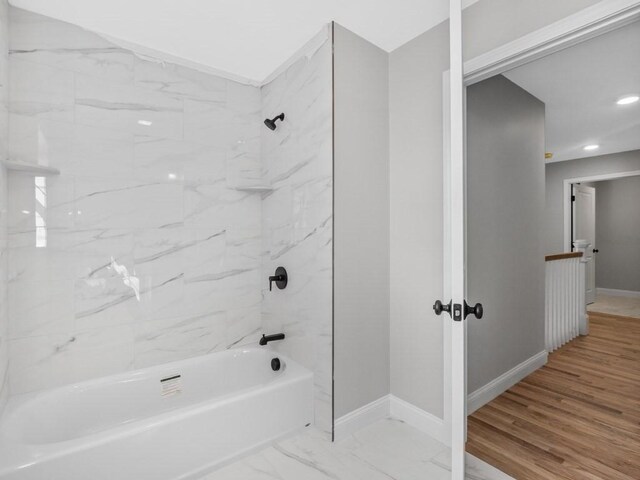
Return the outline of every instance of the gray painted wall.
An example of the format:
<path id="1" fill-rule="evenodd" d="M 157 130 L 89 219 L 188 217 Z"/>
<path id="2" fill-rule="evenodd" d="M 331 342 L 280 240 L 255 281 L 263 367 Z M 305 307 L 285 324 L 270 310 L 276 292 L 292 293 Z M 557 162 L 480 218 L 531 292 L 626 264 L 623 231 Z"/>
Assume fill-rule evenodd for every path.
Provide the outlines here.
<path id="1" fill-rule="evenodd" d="M 334 385 L 334 416 L 338 418 L 389 393 L 389 147 L 388 54 L 342 27 L 334 25 L 334 120 L 335 124 L 334 143 L 334 193 L 335 197 L 334 212 L 334 354 L 335 362 Z"/>
<path id="2" fill-rule="evenodd" d="M 585 177 L 589 176 L 630 171 L 640 170 L 640 150 L 633 151 L 560 162 L 546 164 L 546 196 L 545 219 L 545 254 L 559 253 L 564 251 L 564 226 L 563 183 L 564 179 Z"/>
<path id="3" fill-rule="evenodd" d="M 467 88 L 467 295 L 469 303 L 482 302 L 486 313 L 480 321 L 469 316 L 468 327 L 468 389 L 470 393 L 544 350 L 544 292 L 545 272 L 541 234 L 544 215 L 544 190 L 545 110 L 542 102 L 503 76 L 496 76 Z"/>
<path id="4" fill-rule="evenodd" d="M 442 101 L 442 73 L 449 68 L 448 55 L 448 23 L 444 22 L 390 53 L 390 149 L 391 281 L 390 285 L 391 337 L 391 393 L 437 416 L 443 417 L 443 357 L 442 318 L 434 315 L 431 309 L 432 302 L 442 296 Z M 463 11 L 465 59 L 469 59 L 576 12 L 597 2 L 593 0 L 569 0 L 561 2 L 553 0 L 481 0 Z"/>
<path id="5" fill-rule="evenodd" d="M 596 183 L 596 245 L 599 251 L 596 256 L 596 287 L 603 288 L 636 291 L 640 291 L 640 176 L 634 176 Z"/>
<path id="6" fill-rule="evenodd" d="M 448 67 L 448 23 L 438 26 L 391 53 L 390 70 L 391 231 L 391 393 L 437 416 L 443 417 L 443 319 L 432 314 L 433 300 L 443 297 L 443 258 L 442 121 L 442 74 Z"/>

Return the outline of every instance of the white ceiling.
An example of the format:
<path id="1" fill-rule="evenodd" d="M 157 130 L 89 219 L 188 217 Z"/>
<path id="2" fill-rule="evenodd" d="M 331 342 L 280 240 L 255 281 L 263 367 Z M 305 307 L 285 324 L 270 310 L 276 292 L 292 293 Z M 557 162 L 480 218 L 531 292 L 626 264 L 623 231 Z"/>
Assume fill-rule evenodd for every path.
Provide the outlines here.
<path id="1" fill-rule="evenodd" d="M 620 106 L 615 103 L 620 97 L 629 94 L 640 95 L 640 21 L 629 25 L 538 60 L 508 72 L 504 75 L 541 100 L 546 104 L 546 132 L 547 152 L 553 152 L 553 162 L 631 150 L 640 149 L 640 102 L 626 106 Z M 582 148 L 588 144 L 600 144 L 600 149 L 586 153 Z"/>
<path id="2" fill-rule="evenodd" d="M 289 58 L 328 23 L 334 20 L 387 51 L 391 51 L 444 20 L 448 17 L 448 0 L 178 0 L 9 0 L 14 6 L 69 22 L 106 35 L 174 56 L 256 82 L 262 81 Z M 465 0 L 466 7 L 478 0 Z"/>

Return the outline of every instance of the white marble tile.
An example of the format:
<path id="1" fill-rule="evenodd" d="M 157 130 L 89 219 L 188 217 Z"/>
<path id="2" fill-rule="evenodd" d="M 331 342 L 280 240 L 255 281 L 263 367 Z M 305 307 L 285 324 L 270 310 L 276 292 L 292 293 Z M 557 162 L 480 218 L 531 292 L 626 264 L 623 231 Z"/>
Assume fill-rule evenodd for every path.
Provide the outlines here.
<path id="1" fill-rule="evenodd" d="M 106 128 L 122 130 L 140 135 L 153 136 L 181 140 L 183 136 L 183 120 L 184 104 L 181 98 L 141 88 L 118 85 L 108 81 L 86 75 L 75 75 L 75 121 L 80 124 L 90 125 Z"/>
<path id="2" fill-rule="evenodd" d="M 226 188 L 226 183 L 223 181 L 217 184 L 191 185 L 185 185 L 184 200 L 184 224 L 193 227 L 207 226 L 212 227 L 225 227 L 232 224 L 238 228 L 250 228 L 260 223 L 260 197 L 253 192 L 241 191 Z"/>
<path id="3" fill-rule="evenodd" d="M 323 230 L 328 228 L 333 216 L 332 209 L 327 206 L 332 205 L 333 187 L 332 189 L 333 181 L 331 177 L 318 177 L 318 178 L 294 189 L 292 193 L 293 210 L 292 217 L 293 241 L 297 243 L 307 240 L 320 234 Z"/>
<path id="4" fill-rule="evenodd" d="M 15 391 L 30 391 L 113 372 L 256 342 L 264 328 L 290 333 L 289 351 L 315 371 L 318 423 L 327 435 L 331 412 L 331 323 L 330 318 L 331 200 L 330 116 L 330 47 L 327 43 L 319 53 L 298 63 L 265 89 L 250 87 L 182 67 L 141 59 L 93 34 L 64 23 L 13 9 L 15 24 L 11 41 L 12 59 L 23 82 L 16 85 L 9 143 L 12 158 L 59 167 L 63 175 L 46 178 L 46 206 L 37 200 L 38 191 L 32 179 L 16 177 L 12 185 L 8 219 L 12 261 L 9 270 L 16 300 L 11 349 L 17 354 Z M 293 276 L 286 303 L 266 294 L 266 278 L 280 262 L 286 262 Z M 36 247 L 35 211 L 46 220 L 47 246 Z M 264 117 L 287 111 L 287 120 L 273 133 L 261 125 Z M 268 185 L 273 180 L 278 190 L 270 194 L 235 189 Z"/>
<path id="5" fill-rule="evenodd" d="M 51 280 L 68 278 L 77 279 L 94 278 L 104 273 L 114 260 L 119 263 L 131 262 L 133 248 L 132 235 L 129 230 L 105 229 L 97 229 L 93 230 L 55 230 L 49 232 L 47 248 L 38 250 L 49 256 L 48 260 L 51 264 Z"/>
<path id="6" fill-rule="evenodd" d="M 466 453 L 466 476 L 467 480 L 513 480 L 513 478 L 503 472 L 472 455 Z M 450 472 L 451 470 L 451 456 L 448 450 L 443 452 L 432 459 L 432 462 Z"/>
<path id="7" fill-rule="evenodd" d="M 225 178 L 225 150 L 221 148 L 162 138 L 139 135 L 135 137 L 135 178 L 148 180 L 184 182 L 191 185 L 204 184 L 221 184 Z"/>
<path id="8" fill-rule="evenodd" d="M 174 276 L 181 275 L 194 276 L 199 272 L 204 271 L 218 272 L 222 270 L 226 251 L 226 230 L 217 228 L 203 228 L 195 229 L 180 227 L 152 230 L 140 230 L 135 232 L 134 259 L 136 272 L 141 275 L 147 275 L 164 274 Z"/>
<path id="9" fill-rule="evenodd" d="M 138 318 L 143 317 L 142 295 L 140 278 L 134 272 L 132 257 L 114 260 L 88 277 L 75 279 L 73 288 L 74 296 L 74 313 L 76 330 L 83 331 L 133 323 Z"/>
<path id="10" fill-rule="evenodd" d="M 48 65 L 74 72 L 91 75 L 122 84 L 132 84 L 134 59 L 133 53 L 116 46 L 97 35 L 77 26 L 16 8 L 10 8 L 11 29 L 9 50 L 12 57 Z"/>
<path id="11" fill-rule="evenodd" d="M 56 335 L 48 336 L 27 337 L 11 340 L 9 346 L 9 352 L 11 360 L 10 369 L 10 389 L 13 395 L 41 389 L 53 387 L 72 382 L 74 378 L 73 372 L 68 368 L 70 360 L 69 344 L 75 341 L 74 337 L 65 335 Z"/>
<path id="12" fill-rule="evenodd" d="M 33 235 L 27 244 L 15 245 L 11 246 L 36 246 L 35 235 L 36 227 L 43 225 L 47 229 L 72 228 L 78 215 L 75 196 L 75 178 L 66 176 L 46 177 L 36 177 L 11 173 L 8 189 L 10 199 L 8 213 L 8 226 L 10 234 L 24 232 L 28 232 Z"/>
<path id="13" fill-rule="evenodd" d="M 209 275 L 224 275 L 224 266 L 226 251 L 226 231 L 218 229 L 193 229 L 178 227 L 169 229 L 136 231 L 134 260 L 136 276 L 140 278 L 142 292 L 140 302 L 144 319 L 150 321 L 166 318 L 180 318 L 201 316 L 225 310 L 216 294 L 214 285 L 212 295 L 206 288 L 202 300 L 192 303 L 193 292 L 199 288 L 192 285 L 194 279 Z"/>
<path id="14" fill-rule="evenodd" d="M 247 85 L 232 81 L 227 81 L 227 95 L 226 99 L 228 108 L 241 118 L 248 116 L 259 119 L 261 115 L 261 105 L 262 97 L 260 88 L 253 86 Z M 261 122 L 255 127 L 262 128 Z"/>
<path id="15" fill-rule="evenodd" d="M 185 99 L 184 104 L 184 140 L 195 143 L 214 146 L 222 146 L 226 149 L 243 138 L 231 138 L 232 127 L 230 115 L 227 109 L 225 100 L 207 100 Z"/>
<path id="16" fill-rule="evenodd" d="M 131 178 L 134 171 L 134 135 L 128 132 L 64 122 L 41 120 L 38 125 L 37 138 L 33 138 L 27 134 L 13 140 L 14 154 L 26 162 L 52 166 L 60 170 L 66 176 L 98 176 L 104 178 Z"/>
<path id="17" fill-rule="evenodd" d="M 183 222 L 182 187 L 179 183 L 171 182 L 166 183 L 129 180 L 114 180 L 95 177 L 88 177 L 76 182 L 75 189 L 75 209 L 77 214 L 75 218 L 75 227 L 79 229 L 112 228 L 160 228 Z"/>
<path id="18" fill-rule="evenodd" d="M 40 119 L 47 119 L 71 122 L 74 120 L 74 74 L 66 70 L 20 60 L 12 57 L 9 64 L 10 72 L 10 97 L 9 108 L 12 113 Z"/>
<path id="19" fill-rule="evenodd" d="M 8 275 L 8 232 L 7 227 L 8 219 L 7 173 L 4 167 L 0 166 L 0 415 L 1 415 L 9 395 L 8 373 L 9 365 L 9 345 L 8 334 L 9 324 L 7 287 Z M 8 57 L 7 53 L 8 47 L 8 4 L 7 0 L 1 0 L 0 5 L 0 157 L 7 157 L 9 139 L 8 122 L 8 104 L 9 94 Z"/>
<path id="20" fill-rule="evenodd" d="M 151 275 L 141 274 L 136 271 L 135 274 L 140 282 L 140 296 L 139 301 L 136 297 L 137 306 L 136 313 L 137 311 L 136 321 L 152 321 L 175 317 L 184 315 L 185 308 L 184 285 L 184 274 L 181 273 L 176 275 L 164 274 L 157 274 Z"/>
<path id="21" fill-rule="evenodd" d="M 8 310 L 9 316 L 12 320 L 9 327 L 9 338 L 13 339 L 31 336 L 54 334 L 70 334 L 74 328 L 74 297 L 73 280 L 62 280 L 57 282 L 11 281 L 8 285 L 8 295 L 10 299 Z"/>
<path id="22" fill-rule="evenodd" d="M 260 339 L 263 333 L 262 327 L 261 308 L 260 297 L 255 297 L 252 304 L 241 305 L 237 308 L 232 308 L 227 311 L 228 324 L 225 333 L 225 345 L 227 349 L 246 345 L 255 346 Z"/>
<path id="23" fill-rule="evenodd" d="M 331 309 L 332 225 L 331 74 L 331 49 L 328 41 L 311 58 L 303 57 L 273 81 L 262 88 L 262 113 L 266 118 L 285 111 L 286 118 L 275 131 L 261 130 L 261 148 L 265 183 L 273 186 L 274 190 L 264 196 L 262 206 L 263 234 L 264 238 L 263 277 L 272 273 L 278 265 L 286 265 L 290 278 L 285 301 L 282 296 L 263 288 L 263 330 L 268 331 L 286 331 L 288 341 L 275 347 L 314 371 L 315 423 L 326 435 L 331 430 L 332 418 Z"/>
<path id="24" fill-rule="evenodd" d="M 114 374 L 133 368 L 134 344 L 134 333 L 132 327 L 124 325 L 105 329 L 101 329 L 75 333 L 71 350 L 72 358 L 70 367 L 73 371 L 75 376 L 73 383 Z"/>
<path id="25" fill-rule="evenodd" d="M 112 328 L 76 333 L 69 335 L 51 335 L 27 337 L 10 341 L 10 387 L 13 394 L 25 393 L 31 391 L 59 386 L 115 373 L 129 369 L 133 363 L 133 331 L 128 325 Z"/>
<path id="26" fill-rule="evenodd" d="M 450 473 L 430 462 L 434 457 L 448 450 L 446 446 L 424 434 L 401 422 L 389 419 L 377 423 L 354 434 L 352 438 L 345 441 L 345 446 L 349 446 L 353 456 L 373 465 L 393 478 L 405 479 L 418 478 L 425 475 L 429 478 L 436 478 L 449 479 Z"/>
<path id="27" fill-rule="evenodd" d="M 94 260 L 94 269 L 78 278 L 75 283 L 75 304 L 76 328 L 80 330 L 149 321 L 182 315 L 184 310 L 184 278 L 185 265 L 181 260 L 185 257 L 180 254 L 194 242 L 188 239 L 184 240 L 184 232 L 177 231 L 175 236 L 169 236 L 162 230 L 140 230 L 133 233 L 122 232 L 111 242 L 107 239 L 92 242 L 86 255 Z M 111 235 L 118 231 L 109 231 Z"/>
<path id="28" fill-rule="evenodd" d="M 261 269 L 262 253 L 262 232 L 260 226 L 256 225 L 248 228 L 244 228 L 232 225 L 225 229 L 226 252 L 225 253 L 225 265 L 229 268 L 235 269 L 254 268 Z M 266 284 L 266 278 L 261 280 Z"/>
<path id="29" fill-rule="evenodd" d="M 226 349 L 224 331 L 228 324 L 227 311 L 218 311 L 197 317 L 175 318 L 145 322 L 135 326 L 135 369 L 168 362 L 175 361 Z"/>
<path id="30" fill-rule="evenodd" d="M 401 422 L 387 418 L 357 432 L 354 436 L 337 443 L 328 442 L 321 433 L 314 429 L 307 429 L 302 433 L 278 442 L 258 452 L 240 459 L 233 463 L 201 477 L 201 480 L 297 480 L 301 479 L 328 480 L 447 480 L 451 478 L 450 471 L 437 462 L 449 454 L 449 448 Z M 477 459 L 470 458 L 468 480 L 509 480 L 509 477 L 494 469 L 479 469 Z"/>
<path id="31" fill-rule="evenodd" d="M 217 102 L 225 102 L 227 95 L 227 83 L 232 83 L 221 77 L 218 77 L 178 65 L 149 58 L 139 58 L 135 59 L 135 85 L 144 88 L 174 95 Z"/>
<path id="32" fill-rule="evenodd" d="M 135 178 L 141 180 L 165 182 L 170 181 L 183 183 L 185 166 L 192 157 L 197 154 L 197 149 L 190 144 L 179 141 L 157 137 L 137 135 L 135 139 L 134 150 L 134 172 Z"/>
<path id="33" fill-rule="evenodd" d="M 232 269 L 213 273 L 208 270 L 204 273 L 196 272 L 185 277 L 184 293 L 185 303 L 184 313 L 188 316 L 200 316 L 216 311 L 255 307 L 260 304 L 261 298 L 259 293 L 260 269 Z"/>
<path id="34" fill-rule="evenodd" d="M 260 141 L 259 136 L 255 136 L 239 141 L 227 150 L 226 155 L 226 173 L 227 183 L 231 188 L 262 187 L 268 186 L 263 179 L 262 159 L 259 153 L 260 147 Z"/>
<path id="35" fill-rule="evenodd" d="M 40 138 L 38 134 L 41 122 L 36 117 L 10 113 L 7 121 L 9 125 L 8 148 L 8 156 L 16 161 L 46 165 L 47 158 L 46 151 L 41 148 Z"/>
<path id="36" fill-rule="evenodd" d="M 260 184 L 260 90 L 182 67 L 140 59 L 95 35 L 62 22 L 16 10 L 11 59 L 16 65 L 14 108 L 10 145 L 13 159 L 59 167 L 63 175 L 46 179 L 46 202 L 40 202 L 33 178 L 14 176 L 8 222 L 11 229 L 11 273 L 15 317 L 11 333 L 18 353 L 32 347 L 46 351 L 57 348 L 71 335 L 81 338 L 108 339 L 108 331 L 128 328 L 147 338 L 156 322 L 162 334 L 141 353 L 137 366 L 169 361 L 179 352 L 188 356 L 207 351 L 207 343 L 215 342 L 215 348 L 257 341 L 260 324 L 261 237 L 260 196 L 227 188 L 245 179 Z M 221 106 L 220 118 L 228 127 L 228 135 L 183 142 L 183 99 L 189 99 L 208 110 L 212 103 Z M 27 372 L 23 383 L 16 386 L 21 391 L 54 386 L 83 376 L 52 368 L 50 380 L 38 384 L 36 376 L 47 371 L 38 365 L 16 366 Z M 47 244 L 37 246 L 36 212 L 46 220 Z M 184 330 L 183 321 L 202 326 L 212 318 L 210 334 L 196 338 L 199 328 Z M 87 352 L 57 362 L 72 370 Z M 86 362 L 84 374 L 90 376 L 93 362 Z M 133 357 L 119 367 L 133 368 Z"/>

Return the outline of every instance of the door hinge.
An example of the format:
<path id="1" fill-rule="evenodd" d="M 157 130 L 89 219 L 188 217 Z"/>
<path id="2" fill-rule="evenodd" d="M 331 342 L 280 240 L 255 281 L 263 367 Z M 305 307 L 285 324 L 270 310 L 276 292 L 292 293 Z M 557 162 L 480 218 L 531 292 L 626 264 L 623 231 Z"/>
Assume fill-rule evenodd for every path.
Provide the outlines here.
<path id="1" fill-rule="evenodd" d="M 571 197 L 571 201 L 574 202 L 576 199 L 575 195 L 572 195 Z"/>

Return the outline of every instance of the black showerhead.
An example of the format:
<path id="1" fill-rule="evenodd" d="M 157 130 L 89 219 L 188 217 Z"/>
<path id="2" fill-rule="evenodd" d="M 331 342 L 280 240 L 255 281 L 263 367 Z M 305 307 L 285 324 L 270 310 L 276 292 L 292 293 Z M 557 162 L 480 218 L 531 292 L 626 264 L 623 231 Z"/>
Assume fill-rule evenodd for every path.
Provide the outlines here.
<path id="1" fill-rule="evenodd" d="M 272 119 L 266 119 L 264 120 L 264 124 L 271 130 L 275 130 L 276 128 L 276 120 L 284 121 L 285 116 L 284 112 Z"/>

